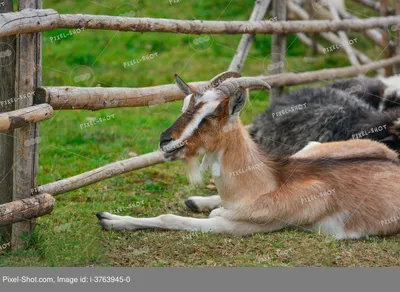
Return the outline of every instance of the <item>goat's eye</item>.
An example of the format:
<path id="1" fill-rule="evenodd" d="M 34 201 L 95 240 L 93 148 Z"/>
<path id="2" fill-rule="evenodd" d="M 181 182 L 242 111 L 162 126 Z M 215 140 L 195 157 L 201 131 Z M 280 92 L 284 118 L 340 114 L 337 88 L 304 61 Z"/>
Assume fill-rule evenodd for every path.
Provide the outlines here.
<path id="1" fill-rule="evenodd" d="M 185 113 L 187 115 L 190 117 L 193 117 L 195 114 L 196 113 L 192 110 L 186 110 Z"/>
<path id="2" fill-rule="evenodd" d="M 217 115 L 211 114 L 207 116 L 205 117 L 207 118 L 212 119 L 216 119 L 219 117 Z"/>

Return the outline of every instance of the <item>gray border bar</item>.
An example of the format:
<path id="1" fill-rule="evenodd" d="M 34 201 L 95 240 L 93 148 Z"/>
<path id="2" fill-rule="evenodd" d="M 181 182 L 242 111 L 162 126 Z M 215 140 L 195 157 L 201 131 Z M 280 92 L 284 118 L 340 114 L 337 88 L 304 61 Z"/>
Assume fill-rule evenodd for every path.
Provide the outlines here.
<path id="1" fill-rule="evenodd" d="M 171 291 L 178 292 L 182 291 L 199 292 L 213 291 L 224 292 L 271 291 L 276 292 L 305 291 L 310 292 L 317 291 L 330 292 L 349 291 L 354 292 L 399 291 L 400 283 L 400 268 L 0 268 L 0 291 L 9 292 L 21 292 L 25 291 L 34 292 L 52 292 L 77 291 L 94 292 L 111 291 L 115 292 L 136 291 L 144 292 Z M 24 276 L 33 279 L 53 278 L 55 283 L 21 283 Z M 57 282 L 57 277 L 77 279 L 78 283 L 73 284 Z M 19 278 L 20 283 L 10 282 L 7 277 L 17 279 Z M 117 277 L 124 282 L 116 282 Z M 86 283 L 82 283 L 80 279 L 86 279 Z M 106 283 L 111 281 L 114 276 L 114 283 Z"/>

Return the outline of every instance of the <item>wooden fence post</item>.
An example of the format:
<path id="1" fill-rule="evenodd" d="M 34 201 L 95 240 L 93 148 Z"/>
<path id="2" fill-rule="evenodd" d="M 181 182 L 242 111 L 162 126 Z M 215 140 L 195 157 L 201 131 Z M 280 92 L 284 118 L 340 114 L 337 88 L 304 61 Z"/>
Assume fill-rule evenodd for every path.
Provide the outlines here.
<path id="1" fill-rule="evenodd" d="M 15 96 L 15 68 L 16 36 L 10 36 L 8 37 L 0 38 L 0 53 L 3 57 L 0 60 L 0 113 L 14 110 L 14 105 L 13 101 Z M 0 133 L 0 204 L 9 203 L 13 198 L 13 144 L 13 132 L 10 131 L 5 133 Z M 10 242 L 11 238 L 11 226 L 10 226 L 0 228 L 0 240 Z M 0 13 L 4 13 L 13 11 L 13 5 L 12 0 L 4 0 L 4 5 L 0 6 Z"/>
<path id="2" fill-rule="evenodd" d="M 390 28 L 388 28 L 382 32 L 382 42 L 384 46 L 384 54 L 385 58 L 390 58 L 392 55 L 393 49 L 390 45 L 391 36 L 388 30 Z M 388 16 L 389 15 L 388 8 L 388 0 L 380 0 L 380 13 L 382 17 Z M 393 66 L 387 66 L 385 69 L 385 76 L 389 76 L 393 75 Z"/>
<path id="3" fill-rule="evenodd" d="M 228 69 L 228 71 L 235 71 L 240 73 L 249 52 L 254 41 L 255 35 L 253 34 L 243 34 L 241 40 L 234 56 Z M 258 21 L 263 19 L 266 13 L 271 0 L 257 0 L 256 2 L 249 21 Z"/>
<path id="4" fill-rule="evenodd" d="M 272 52 L 271 54 L 272 64 L 276 64 L 276 66 L 272 66 L 271 74 L 277 74 L 284 73 L 286 65 L 285 63 L 286 45 L 287 36 L 284 34 L 272 34 Z M 278 21 L 284 21 L 287 19 L 287 15 L 286 0 L 273 0 L 273 16 L 277 18 Z M 271 89 L 270 98 L 270 103 L 274 99 L 279 98 L 283 94 L 284 88 L 282 87 L 276 87 Z"/>
<path id="5" fill-rule="evenodd" d="M 314 56 L 318 54 L 317 42 L 317 38 L 318 34 L 316 33 L 312 33 L 311 36 L 311 45 L 312 55 L 314 55 Z M 313 8 L 313 3 L 311 2 L 316 0 L 307 0 L 307 10 L 310 17 L 315 14 L 315 12 Z"/>
<path id="6" fill-rule="evenodd" d="M 400 25 L 397 25 L 397 28 L 395 32 L 396 34 L 395 44 L 396 46 L 396 52 L 395 50 L 396 55 L 400 55 Z M 400 16 L 400 0 L 397 0 L 396 3 L 395 11 L 397 16 Z M 400 64 L 395 64 L 394 66 L 394 70 L 395 74 L 400 74 Z"/>
<path id="7" fill-rule="evenodd" d="M 31 196 L 32 190 L 36 187 L 37 183 L 38 155 L 38 145 L 36 137 L 39 137 L 39 124 L 35 123 L 15 130 L 14 147 L 14 181 L 13 200 L 20 200 Z M 41 86 L 41 33 L 33 33 L 31 34 L 20 34 L 17 38 L 17 45 L 16 58 L 17 62 L 16 77 L 16 96 L 25 96 L 22 98 L 18 99 L 15 105 L 17 110 L 23 108 L 33 105 L 33 97 L 31 93 L 35 91 L 36 87 Z M 32 234 L 35 220 L 31 219 L 19 223 L 13 224 L 11 246 L 13 250 L 23 248 L 26 240 Z M 18 0 L 18 6 L 19 10 L 28 8 L 37 9 L 42 8 L 42 0 Z"/>

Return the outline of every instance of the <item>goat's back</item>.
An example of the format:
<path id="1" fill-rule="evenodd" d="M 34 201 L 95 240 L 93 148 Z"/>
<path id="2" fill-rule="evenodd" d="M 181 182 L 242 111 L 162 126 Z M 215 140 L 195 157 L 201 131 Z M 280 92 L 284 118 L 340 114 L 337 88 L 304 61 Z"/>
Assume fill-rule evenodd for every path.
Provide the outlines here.
<path id="1" fill-rule="evenodd" d="M 320 142 L 337 141 L 349 139 L 353 133 L 352 126 L 360 120 L 364 120 L 371 115 L 371 110 L 374 111 L 369 105 L 350 94 L 338 89 L 330 88 L 306 88 L 294 91 L 278 99 L 274 100 L 266 111 L 257 116 L 250 131 L 252 137 L 262 150 L 271 155 L 292 155 L 306 146 L 309 141 L 316 141 Z M 295 105 L 303 105 L 301 109 L 294 110 Z"/>

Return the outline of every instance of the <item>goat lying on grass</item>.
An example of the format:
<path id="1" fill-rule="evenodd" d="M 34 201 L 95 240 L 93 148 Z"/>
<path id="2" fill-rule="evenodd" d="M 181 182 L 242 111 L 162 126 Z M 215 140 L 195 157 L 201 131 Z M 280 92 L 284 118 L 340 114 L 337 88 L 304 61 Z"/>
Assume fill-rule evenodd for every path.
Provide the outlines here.
<path id="1" fill-rule="evenodd" d="M 201 180 L 200 170 L 197 163 L 198 155 L 205 154 L 201 169 L 210 168 L 220 196 L 189 198 L 187 205 L 195 210 L 214 209 L 209 217 L 204 219 L 184 217 L 168 214 L 152 218 L 136 218 L 105 213 L 97 213 L 100 225 L 105 229 L 128 230 L 155 228 L 247 235 L 259 232 L 270 232 L 290 226 L 298 226 L 305 229 L 315 230 L 333 236 L 337 239 L 358 238 L 368 235 L 389 235 L 400 231 L 400 220 L 386 224 L 388 218 L 398 218 L 400 210 L 400 164 L 395 153 L 382 144 L 367 140 L 357 140 L 322 144 L 314 143 L 292 157 L 272 159 L 258 148 L 242 125 L 238 116 L 246 101 L 246 88 L 270 88 L 265 82 L 252 78 L 234 78 L 237 74 L 228 72 L 219 75 L 211 81 L 206 90 L 192 88 L 176 76 L 177 84 L 186 95 L 182 114 L 171 127 L 160 135 L 160 149 L 168 149 L 163 153 L 167 160 L 183 159 L 191 181 L 198 184 Z"/>
<path id="2" fill-rule="evenodd" d="M 251 136 L 264 152 L 274 156 L 292 155 L 307 145 L 308 141 L 328 142 L 362 138 L 370 139 L 382 142 L 394 150 L 400 151 L 400 108 L 385 103 L 386 107 L 391 107 L 384 111 L 380 111 L 373 106 L 379 107 L 374 94 L 375 90 L 379 86 L 365 86 L 354 78 L 349 80 L 334 83 L 331 88 L 305 88 L 293 91 L 286 95 L 273 101 L 267 110 L 255 118 L 250 130 Z"/>

